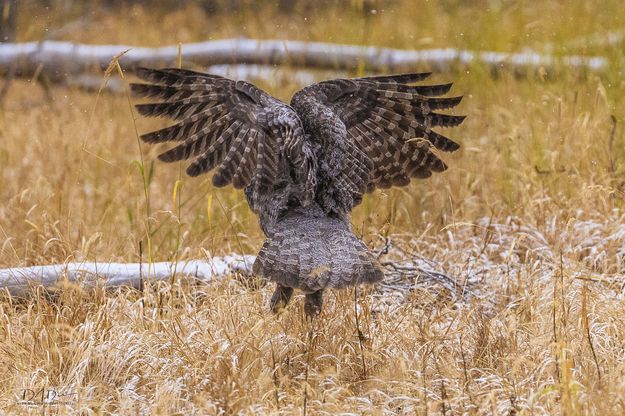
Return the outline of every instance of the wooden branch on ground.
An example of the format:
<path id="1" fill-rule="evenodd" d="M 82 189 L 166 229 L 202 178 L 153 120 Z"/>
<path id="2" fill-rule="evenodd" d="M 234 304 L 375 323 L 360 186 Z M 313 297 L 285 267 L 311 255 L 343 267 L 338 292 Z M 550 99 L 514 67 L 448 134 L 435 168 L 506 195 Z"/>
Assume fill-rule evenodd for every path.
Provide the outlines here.
<path id="1" fill-rule="evenodd" d="M 170 262 L 146 263 L 73 263 L 16 268 L 0 269 L 0 289 L 5 287 L 11 295 L 18 296 L 26 294 L 30 287 L 40 285 L 46 288 L 52 288 L 65 277 L 69 282 L 80 283 L 93 286 L 101 283 L 105 286 L 129 286 L 139 289 L 142 281 L 162 281 L 171 279 L 172 274 L 193 276 L 201 280 L 208 281 L 218 276 L 224 276 L 230 271 L 250 273 L 255 257 L 251 256 L 232 255 L 207 261 L 194 260 L 175 263 Z"/>
<path id="2" fill-rule="evenodd" d="M 592 71 L 602 71 L 608 67 L 608 60 L 603 57 L 567 56 L 559 57 L 532 52 L 512 53 L 450 49 L 408 50 L 324 43 L 280 40 L 228 39 L 181 45 L 183 61 L 201 66 L 236 64 L 283 65 L 299 67 L 339 70 L 352 70 L 363 68 L 369 72 L 398 72 L 422 69 L 441 71 L 477 63 L 486 65 L 494 70 L 509 69 L 519 73 L 538 68 L 553 70 L 571 68 Z M 15 65 L 15 76 L 30 77 L 38 73 L 45 73 L 50 80 L 65 81 L 75 76 L 95 71 L 101 71 L 108 66 L 112 58 L 127 50 L 120 58 L 121 66 L 130 70 L 138 66 L 158 67 L 175 66 L 178 60 L 179 45 L 151 48 L 123 45 L 92 45 L 55 41 L 9 43 L 0 45 L 0 75 L 8 74 L 11 65 Z"/>

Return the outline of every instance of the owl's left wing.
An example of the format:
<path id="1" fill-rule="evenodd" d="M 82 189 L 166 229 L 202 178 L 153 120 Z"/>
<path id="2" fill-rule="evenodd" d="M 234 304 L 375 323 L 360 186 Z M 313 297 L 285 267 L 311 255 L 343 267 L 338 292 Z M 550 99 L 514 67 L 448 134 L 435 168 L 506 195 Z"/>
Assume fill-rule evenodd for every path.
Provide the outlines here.
<path id="1" fill-rule="evenodd" d="M 331 80 L 314 84 L 301 90 L 294 95 L 291 104 L 298 113 L 306 130 L 318 132 L 325 142 L 321 144 L 320 168 L 324 160 L 333 172 L 326 178 L 332 185 L 317 191 L 326 193 L 317 197 L 328 211 L 333 204 L 342 212 L 348 212 L 360 202 L 362 194 L 377 188 L 408 185 L 411 178 L 427 178 L 434 172 L 444 171 L 447 167 L 433 150 L 454 151 L 460 147 L 457 143 L 431 128 L 457 126 L 464 120 L 464 116 L 442 114 L 437 111 L 455 107 L 463 97 L 441 97 L 449 91 L 452 84 L 432 85 L 411 85 L 428 77 L 429 73 L 407 74 Z"/>
<path id="2" fill-rule="evenodd" d="M 251 192 L 248 200 L 253 210 L 264 193 L 275 187 L 284 186 L 284 181 L 292 181 L 297 187 L 297 198 L 306 203 L 314 197 L 315 166 L 312 153 L 307 144 L 299 118 L 292 108 L 248 82 L 232 80 L 224 77 L 180 69 L 154 69 L 138 68 L 135 74 L 146 83 L 130 84 L 134 95 L 157 101 L 135 105 L 139 113 L 149 117 L 166 117 L 178 122 L 170 126 L 141 136 L 142 140 L 149 143 L 174 142 L 176 146 L 159 155 L 159 159 L 166 162 L 193 159 L 186 172 L 192 177 L 214 170 L 212 181 L 215 186 L 220 187 L 231 184 L 236 188 L 250 187 Z"/>

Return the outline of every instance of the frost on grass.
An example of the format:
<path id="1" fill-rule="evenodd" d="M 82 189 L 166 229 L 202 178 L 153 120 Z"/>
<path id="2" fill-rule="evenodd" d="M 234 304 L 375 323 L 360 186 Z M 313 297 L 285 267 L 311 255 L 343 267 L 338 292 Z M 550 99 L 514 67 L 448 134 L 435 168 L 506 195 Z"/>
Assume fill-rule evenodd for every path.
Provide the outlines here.
<path id="1" fill-rule="evenodd" d="M 551 218 L 537 225 L 518 217 L 482 220 L 449 228 L 449 232 L 417 240 L 396 236 L 382 262 L 393 262 L 387 280 L 375 288 L 361 291 L 331 291 L 326 299 L 327 307 L 319 319 L 311 323 L 304 319 L 299 298 L 278 317 L 266 312 L 272 288 L 237 284 L 231 277 L 193 286 L 181 279 L 172 286 L 166 283 L 139 296 L 137 291 L 96 292 L 70 288 L 54 299 L 34 298 L 21 307 L 5 307 L 5 340 L 0 365 L 10 370 L 8 391 L 0 399 L 12 410 L 11 391 L 46 383 L 78 392 L 80 400 L 68 407 L 72 410 L 95 408 L 114 412 L 167 413 L 184 409 L 187 414 L 224 413 L 268 414 L 301 412 L 305 400 L 309 412 L 319 414 L 403 413 L 490 414 L 530 413 L 547 414 L 566 408 L 580 411 L 591 406 L 598 411 L 617 407 L 621 384 L 609 382 L 624 371 L 625 349 L 618 340 L 625 336 L 622 284 L 624 235 L 621 215 L 615 211 L 612 218 Z"/>

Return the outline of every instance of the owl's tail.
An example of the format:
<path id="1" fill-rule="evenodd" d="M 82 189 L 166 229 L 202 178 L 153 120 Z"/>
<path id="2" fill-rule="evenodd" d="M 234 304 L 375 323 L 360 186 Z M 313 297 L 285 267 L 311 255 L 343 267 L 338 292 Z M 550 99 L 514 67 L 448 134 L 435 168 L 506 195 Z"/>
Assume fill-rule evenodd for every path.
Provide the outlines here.
<path id="1" fill-rule="evenodd" d="M 320 209 L 314 208 L 298 208 L 289 212 L 280 219 L 265 242 L 254 265 L 254 272 L 283 286 L 300 289 L 306 293 L 310 293 L 327 288 L 341 288 L 362 283 L 373 283 L 382 280 L 383 274 L 376 259 L 372 255 L 364 243 L 352 233 L 346 220 L 326 216 Z"/>

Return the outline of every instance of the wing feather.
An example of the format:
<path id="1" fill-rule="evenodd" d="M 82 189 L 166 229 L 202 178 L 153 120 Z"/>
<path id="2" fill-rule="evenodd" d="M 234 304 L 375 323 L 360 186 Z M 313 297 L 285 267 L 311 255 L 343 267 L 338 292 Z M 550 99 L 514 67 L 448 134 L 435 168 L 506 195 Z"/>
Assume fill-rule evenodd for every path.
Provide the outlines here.
<path id="1" fill-rule="evenodd" d="M 241 156 L 241 161 L 237 169 L 234 174 L 232 181 L 234 187 L 238 189 L 244 188 L 252 179 L 254 175 L 254 171 L 253 167 L 256 166 L 257 148 L 257 141 L 260 135 L 259 131 L 252 127 L 248 138 L 244 143 L 244 147 Z"/>
<path id="2" fill-rule="evenodd" d="M 422 73 L 413 73 L 390 75 L 384 75 L 372 76 L 364 77 L 360 78 L 361 80 L 372 81 L 379 83 L 400 84 L 405 84 L 417 82 L 422 81 L 429 77 L 433 73 L 429 72 L 424 72 Z"/>
<path id="3" fill-rule="evenodd" d="M 195 134 L 208 131 L 212 123 L 222 116 L 227 114 L 228 108 L 224 103 L 204 110 L 199 111 L 184 119 L 180 122 L 171 126 L 152 132 L 141 135 L 141 139 L 148 143 L 160 143 L 168 141 L 172 141 L 193 140 Z"/>
<path id="4" fill-rule="evenodd" d="M 233 177 L 242 160 L 245 140 L 247 139 L 251 128 L 248 126 L 241 126 L 239 129 L 234 139 L 228 148 L 227 153 L 216 172 L 215 171 L 215 176 L 220 178 L 216 181 L 227 183 L 232 182 Z"/>

